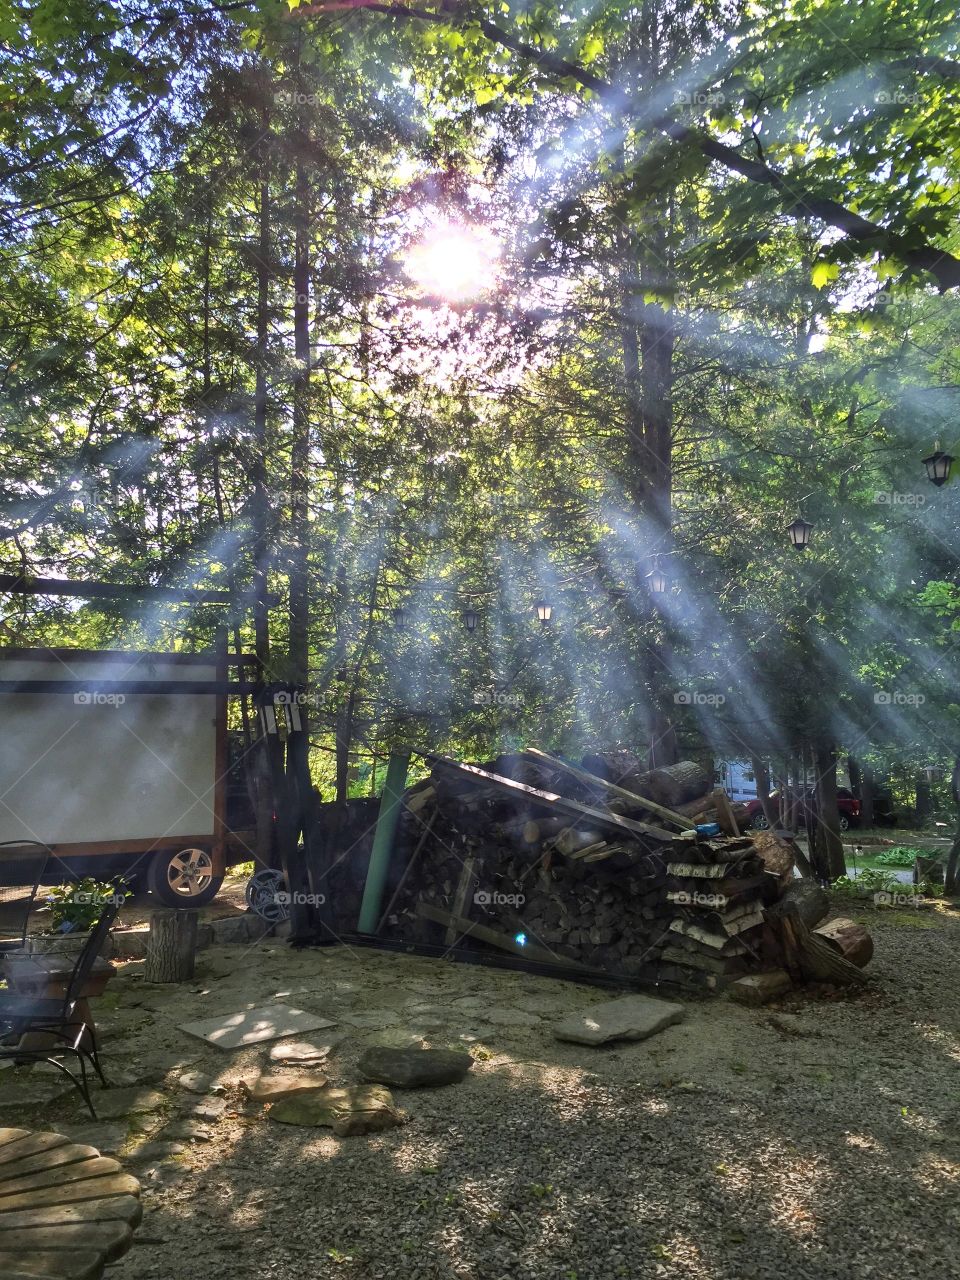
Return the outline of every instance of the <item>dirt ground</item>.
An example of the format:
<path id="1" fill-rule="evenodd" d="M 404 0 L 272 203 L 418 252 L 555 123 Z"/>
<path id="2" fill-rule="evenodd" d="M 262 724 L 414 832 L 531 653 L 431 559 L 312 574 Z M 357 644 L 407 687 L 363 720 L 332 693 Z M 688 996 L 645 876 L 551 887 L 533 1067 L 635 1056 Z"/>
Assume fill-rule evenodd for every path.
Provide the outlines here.
<path id="1" fill-rule="evenodd" d="M 960 911 L 868 913 L 877 948 L 866 993 L 815 999 L 805 993 L 756 1011 L 718 1000 L 686 1002 L 685 1019 L 646 1042 L 595 1049 L 557 1042 L 550 1030 L 557 1017 L 611 997 L 593 988 L 511 972 L 344 946 L 296 951 L 277 941 L 209 949 L 199 955 L 195 982 L 177 987 L 146 986 L 139 961 L 122 964 L 97 1008 L 107 1070 L 116 1087 L 94 1093 L 102 1118 L 94 1124 L 51 1069 L 0 1071 L 0 1123 L 65 1131 L 119 1157 L 141 1179 L 145 1213 L 132 1250 L 106 1273 L 120 1280 L 162 1277 L 400 1280 L 604 1280 L 620 1276 L 739 1280 L 750 1277 L 955 1277 L 960 1223 Z M 407 1122 L 385 1133 L 339 1139 L 328 1129 L 281 1125 L 245 1101 L 238 1082 L 267 1061 L 269 1046 L 222 1052 L 178 1029 L 184 1022 L 278 1001 L 327 1017 L 336 1025 L 306 1038 L 334 1043 L 321 1068 L 335 1084 L 355 1083 L 358 1055 L 375 1043 L 468 1046 L 476 1061 L 465 1081 L 442 1089 L 393 1092 Z"/>

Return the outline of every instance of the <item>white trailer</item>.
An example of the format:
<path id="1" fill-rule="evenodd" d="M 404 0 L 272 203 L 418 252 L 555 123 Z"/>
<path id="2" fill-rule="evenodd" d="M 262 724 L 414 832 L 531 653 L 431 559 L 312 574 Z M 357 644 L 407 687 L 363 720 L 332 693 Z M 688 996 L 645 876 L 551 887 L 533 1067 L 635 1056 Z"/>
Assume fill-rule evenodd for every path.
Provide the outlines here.
<path id="1" fill-rule="evenodd" d="M 18 841 L 44 844 L 52 853 L 46 878 L 54 882 L 80 875 L 122 874 L 139 878 L 161 901 L 180 906 L 202 905 L 217 893 L 227 863 L 252 857 L 253 832 L 229 832 L 226 817 L 227 755 L 227 652 L 199 654 L 0 648 L 0 845 L 0 883 L 15 883 Z"/>

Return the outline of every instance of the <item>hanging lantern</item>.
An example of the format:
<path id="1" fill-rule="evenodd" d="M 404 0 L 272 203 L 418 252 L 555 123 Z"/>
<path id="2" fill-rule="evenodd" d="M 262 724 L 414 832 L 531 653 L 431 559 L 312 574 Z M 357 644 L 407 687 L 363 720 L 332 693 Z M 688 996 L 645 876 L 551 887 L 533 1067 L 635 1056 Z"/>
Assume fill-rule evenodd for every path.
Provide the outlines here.
<path id="1" fill-rule="evenodd" d="M 392 609 L 392 620 L 394 628 L 400 630 L 405 629 L 408 619 L 406 609 L 402 606 L 397 606 Z"/>
<path id="2" fill-rule="evenodd" d="M 949 479 L 953 456 L 940 450 L 940 441 L 935 441 L 934 452 L 923 460 L 928 480 L 937 487 L 941 487 Z"/>
<path id="3" fill-rule="evenodd" d="M 542 600 L 535 602 L 534 608 L 538 619 L 541 625 L 547 625 L 551 621 L 553 609 L 552 605 Z"/>
<path id="4" fill-rule="evenodd" d="M 942 772 L 939 766 L 929 765 L 924 767 L 923 771 L 925 775 L 927 782 L 932 784 L 941 780 Z"/>
<path id="5" fill-rule="evenodd" d="M 666 575 L 659 569 L 653 569 L 646 577 L 647 584 L 651 592 L 657 595 L 663 594 L 667 591 L 668 581 Z"/>
<path id="6" fill-rule="evenodd" d="M 475 610 L 468 608 L 463 613 L 463 622 L 465 629 L 469 632 L 475 631 L 478 621 L 478 615 Z"/>
<path id="7" fill-rule="evenodd" d="M 795 549 L 802 551 L 808 547 L 813 528 L 813 524 L 799 517 L 788 526 L 787 530 L 792 544 Z"/>

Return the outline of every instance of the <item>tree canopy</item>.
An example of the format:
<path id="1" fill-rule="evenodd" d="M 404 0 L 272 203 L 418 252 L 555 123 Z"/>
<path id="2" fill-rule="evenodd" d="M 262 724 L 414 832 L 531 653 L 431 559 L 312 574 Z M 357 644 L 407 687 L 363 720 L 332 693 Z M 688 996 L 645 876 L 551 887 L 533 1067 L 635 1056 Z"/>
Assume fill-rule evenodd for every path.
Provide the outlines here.
<path id="1" fill-rule="evenodd" d="M 44 595 L 3 596 L 4 643 L 205 647 L 223 620 L 241 647 L 257 645 L 270 676 L 303 682 L 312 705 L 312 771 L 325 794 L 371 785 L 373 767 L 397 742 L 478 757 L 524 740 L 571 752 L 602 741 L 785 761 L 810 748 L 914 772 L 960 752 L 956 485 L 930 486 L 921 461 L 937 444 L 955 453 L 960 354 L 958 207 L 960 100 L 957 6 L 798 0 L 787 3 L 439 3 L 9 0 L 0 7 L 0 236 L 3 573 L 232 590 L 236 608 L 90 603 Z M 798 514 L 814 524 L 809 551 L 792 549 L 785 528 Z"/>

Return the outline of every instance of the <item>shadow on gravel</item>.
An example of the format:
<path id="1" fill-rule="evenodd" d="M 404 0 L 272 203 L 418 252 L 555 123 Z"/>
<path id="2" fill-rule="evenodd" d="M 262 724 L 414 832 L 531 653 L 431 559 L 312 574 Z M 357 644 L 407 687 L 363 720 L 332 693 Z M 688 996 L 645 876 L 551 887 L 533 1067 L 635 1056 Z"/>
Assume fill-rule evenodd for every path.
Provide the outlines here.
<path id="1" fill-rule="evenodd" d="M 411 1121 L 384 1134 L 338 1140 L 328 1130 L 292 1128 L 252 1113 L 231 1148 L 200 1172 L 182 1168 L 168 1186 L 157 1184 L 135 1248 L 109 1272 L 117 1280 L 163 1277 L 398 1280 L 815 1280 L 955 1276 L 960 1204 L 960 1065 L 955 998 L 948 1009 L 942 993 L 960 992 L 960 925 L 953 921 L 934 931 L 916 930 L 910 941 L 917 977 L 881 968 L 881 990 L 840 1006 L 841 1022 L 854 1020 L 860 1031 L 848 1040 L 816 1029 L 839 1009 L 798 1003 L 807 1031 L 790 1031 L 792 1016 L 691 1005 L 686 1023 L 659 1036 L 656 1051 L 669 1065 L 681 1044 L 697 1042 L 697 1078 L 650 1079 L 654 1042 L 599 1051 L 536 1043 L 538 1060 L 556 1051 L 558 1062 L 531 1061 L 531 1048 L 479 1062 L 465 1082 L 445 1089 L 393 1093 Z M 743 1033 L 735 1048 L 709 1039 L 717 1018 L 739 1018 Z M 333 1074 L 340 1084 L 356 1078 L 348 1062 Z M 205 1161 L 202 1145 L 189 1158 Z"/>

